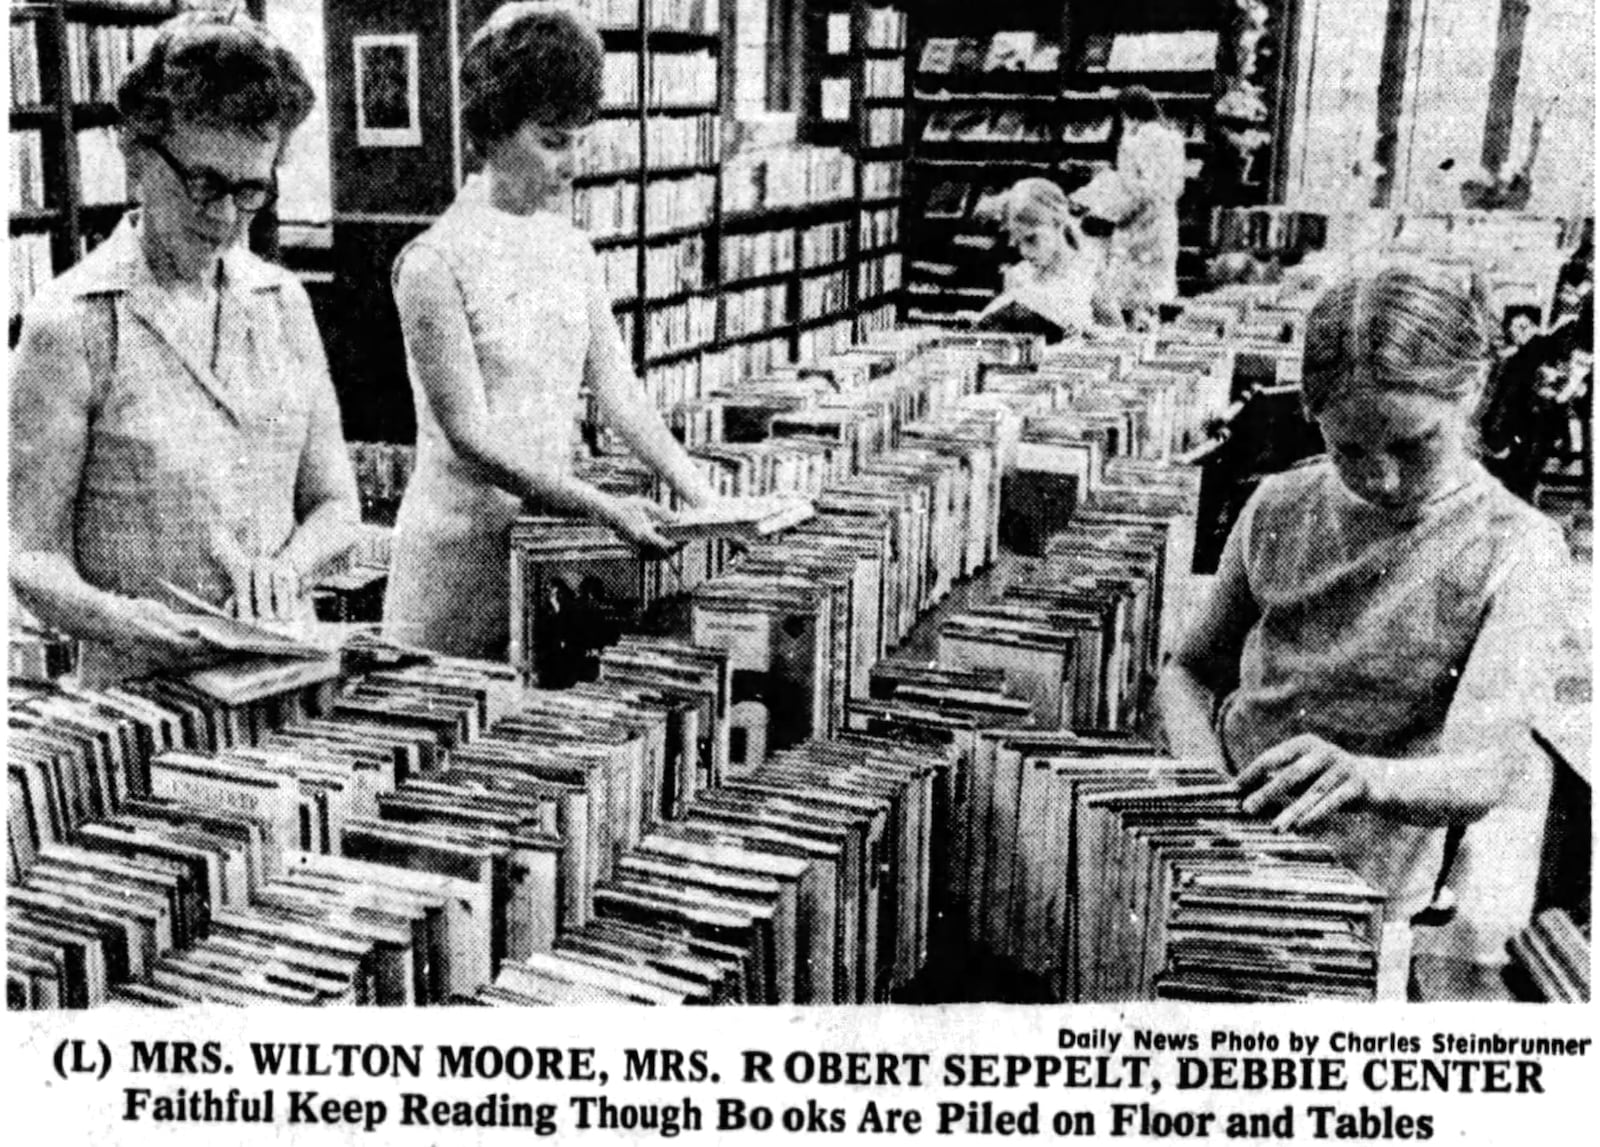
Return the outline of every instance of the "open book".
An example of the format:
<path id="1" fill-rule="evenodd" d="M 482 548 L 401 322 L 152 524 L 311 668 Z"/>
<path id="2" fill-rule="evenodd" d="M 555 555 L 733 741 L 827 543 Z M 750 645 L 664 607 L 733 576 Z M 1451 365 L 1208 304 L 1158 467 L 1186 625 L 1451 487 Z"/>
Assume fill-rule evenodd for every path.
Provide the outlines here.
<path id="1" fill-rule="evenodd" d="M 185 622 L 200 639 L 217 648 L 233 653 L 269 657 L 304 659 L 324 659 L 332 650 L 332 644 L 325 638 L 319 638 L 315 629 L 292 623 L 272 624 L 236 618 L 208 602 L 170 583 L 164 583 L 163 588 L 189 611 L 183 615 Z"/>

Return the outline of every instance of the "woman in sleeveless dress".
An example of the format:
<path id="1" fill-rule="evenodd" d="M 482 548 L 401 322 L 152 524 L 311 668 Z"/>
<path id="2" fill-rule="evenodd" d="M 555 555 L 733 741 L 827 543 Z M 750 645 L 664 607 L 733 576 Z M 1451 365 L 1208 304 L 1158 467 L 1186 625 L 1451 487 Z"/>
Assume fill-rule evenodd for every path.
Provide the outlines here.
<path id="1" fill-rule="evenodd" d="M 668 549 L 656 529 L 664 510 L 645 499 L 616 497 L 574 477 L 571 465 L 583 383 L 587 383 L 610 426 L 691 507 L 715 497 L 708 481 L 667 429 L 630 368 L 593 246 L 566 216 L 577 136 L 598 114 L 604 51 L 598 33 L 581 16 L 546 3 L 513 3 L 498 9 L 471 41 L 461 64 L 465 132 L 485 164 L 433 226 L 407 246 L 395 264 L 394 277 L 417 413 L 417 464 L 398 515 L 385 614 L 385 631 L 398 640 L 453 655 L 503 658 L 508 643 L 509 527 L 527 505 L 599 518 L 642 549 Z"/>
<path id="2" fill-rule="evenodd" d="M 251 222 L 276 196 L 276 167 L 314 98 L 296 59 L 253 19 L 192 12 L 166 23 L 119 87 L 120 132 L 136 209 L 123 218 L 110 238 L 30 300 L 11 371 L 11 575 L 18 597 L 40 620 L 82 640 L 82 679 L 95 685 L 223 660 L 230 656 L 189 621 L 187 596 L 255 618 L 280 619 L 304 614 L 315 573 L 341 558 L 354 542 L 359 503 L 336 398 L 307 296 L 294 275 L 253 255 L 244 244 Z"/>

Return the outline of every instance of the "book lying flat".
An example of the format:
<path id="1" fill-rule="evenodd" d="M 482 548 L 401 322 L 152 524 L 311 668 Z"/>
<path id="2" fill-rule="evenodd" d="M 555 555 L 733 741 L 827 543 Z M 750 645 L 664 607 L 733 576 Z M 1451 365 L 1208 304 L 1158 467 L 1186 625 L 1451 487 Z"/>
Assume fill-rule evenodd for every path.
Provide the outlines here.
<path id="1" fill-rule="evenodd" d="M 766 537 L 798 524 L 814 516 L 816 510 L 808 500 L 784 497 L 758 497 L 720 500 L 706 507 L 678 511 L 672 520 L 659 526 L 657 531 L 670 540 L 681 541 L 703 538 L 751 539 Z"/>

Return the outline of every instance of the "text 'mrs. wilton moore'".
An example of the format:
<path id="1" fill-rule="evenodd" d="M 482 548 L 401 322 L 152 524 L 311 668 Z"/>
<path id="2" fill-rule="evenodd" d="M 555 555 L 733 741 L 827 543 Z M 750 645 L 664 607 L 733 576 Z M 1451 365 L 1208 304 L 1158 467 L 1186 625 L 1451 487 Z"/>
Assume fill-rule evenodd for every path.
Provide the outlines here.
<path id="1" fill-rule="evenodd" d="M 1105 1133 L 1121 1138 L 1291 1137 L 1296 1130 L 1313 1138 L 1432 1138 L 1434 1119 L 1382 1107 L 1289 1106 L 1248 1113 L 1236 1131 L 1233 1115 L 1170 1109 L 1144 1100 L 1169 1091 L 1275 1093 L 1282 1100 L 1320 1094 L 1451 1093 L 1543 1094 L 1545 1058 L 1587 1057 L 1592 1040 L 1454 1033 L 1269 1032 L 1132 1028 L 1059 1029 L 1053 1049 L 1037 1052 L 868 1050 L 825 1046 L 711 1052 L 692 1048 L 609 1049 L 492 1044 L 250 1042 L 237 1058 L 219 1041 L 133 1040 L 126 1066 L 133 1076 L 255 1076 L 243 1087 L 124 1085 L 120 1116 L 125 1122 L 287 1124 L 373 1130 L 383 1126 L 525 1128 L 546 1137 L 562 1129 L 648 1131 L 665 1138 L 699 1129 L 867 1134 L 1074 1135 Z M 669 1102 L 637 1102 L 609 1087 L 614 1070 L 620 1083 L 686 1085 L 690 1092 Z M 337 1090 L 339 1080 L 446 1081 L 439 1093 L 398 1087 L 391 1093 Z M 1052 1110 L 1042 1092 L 1111 1092 L 1120 1099 L 1105 1106 Z M 976 1092 L 976 1097 L 940 1094 L 937 1102 L 895 1107 L 880 1092 L 896 1089 Z M 461 1083 L 484 1083 L 493 1089 L 461 1095 Z M 1041 1099 L 1007 1099 L 1005 1092 L 1041 1092 Z M 796 1087 L 812 1090 L 799 1104 L 788 1098 Z M 788 1106 L 764 1098 L 783 1094 Z"/>

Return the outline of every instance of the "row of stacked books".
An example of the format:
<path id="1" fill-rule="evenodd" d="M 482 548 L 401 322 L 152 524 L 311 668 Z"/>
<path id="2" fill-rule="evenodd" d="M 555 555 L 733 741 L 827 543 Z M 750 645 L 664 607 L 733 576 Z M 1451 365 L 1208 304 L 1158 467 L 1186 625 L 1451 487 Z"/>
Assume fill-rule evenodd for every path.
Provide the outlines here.
<path id="1" fill-rule="evenodd" d="M 869 201 L 878 201 L 899 198 L 903 181 L 903 168 L 901 163 L 895 160 L 879 159 L 860 163 L 860 179 L 862 199 Z"/>
<path id="2" fill-rule="evenodd" d="M 1078 796 L 1078 808 L 1061 810 L 1082 817 L 1074 861 L 1079 880 L 1076 899 L 1077 938 L 1072 956 L 1074 998 L 1087 1000 L 1166 999 L 1229 1002 L 1283 1002 L 1313 998 L 1370 1001 L 1377 998 L 1386 955 L 1381 946 L 1384 895 L 1342 864 L 1325 843 L 1276 829 L 1242 811 L 1239 794 L 1226 784 L 1194 784 L 1189 787 L 1153 785 L 1146 791 L 1103 792 Z"/>
<path id="3" fill-rule="evenodd" d="M 1374 999 L 1380 985 L 1383 896 L 1346 868 L 1319 842 L 1284 833 L 1242 812 L 1239 795 L 1214 764 L 1168 759 L 1135 733 L 1022 727 L 1034 714 L 1028 700 L 1010 695 L 1010 668 L 889 663 L 874 671 L 874 698 L 851 704 L 851 723 L 876 735 L 928 747 L 944 760 L 940 837 L 947 844 L 932 855 L 933 926 L 946 939 L 989 951 L 1048 985 L 1055 998 L 1074 1002 L 1164 998 L 1245 1002 L 1315 998 Z"/>
<path id="4" fill-rule="evenodd" d="M 36 107 L 43 102 L 43 90 L 40 75 L 40 48 L 39 25 L 32 21 L 14 21 L 10 29 L 9 50 L 11 86 L 11 105 L 14 110 Z"/>
<path id="5" fill-rule="evenodd" d="M 649 246 L 645 252 L 645 273 L 646 297 L 650 299 L 662 298 L 700 289 L 703 285 L 705 258 L 705 240 L 703 236 L 695 235 L 676 242 Z"/>
<path id="6" fill-rule="evenodd" d="M 12 212 L 44 209 L 46 205 L 46 183 L 44 165 L 43 137 L 39 131 L 17 131 L 10 134 L 11 171 L 12 175 L 8 209 Z"/>
<path id="7" fill-rule="evenodd" d="M 68 54 L 69 90 L 71 98 L 78 103 L 115 102 L 120 84 L 134 64 L 143 58 L 156 37 L 155 26 L 120 26 L 73 22 L 68 25 Z M 37 69 L 37 57 L 27 62 Z M 37 85 L 36 73 L 31 81 Z"/>
<path id="8" fill-rule="evenodd" d="M 624 115 L 638 108 L 640 91 L 639 66 L 639 55 L 635 52 L 608 51 L 604 58 L 602 74 L 602 112 Z"/>
<path id="9" fill-rule="evenodd" d="M 1337 865 L 1326 848 L 1282 835 L 1243 814 L 1216 767 L 1161 758 L 1139 737 L 1161 652 L 1162 610 L 1175 537 L 1192 533 L 1196 491 L 1181 481 L 1153 487 L 1144 464 L 1125 495 L 1099 494 L 1072 526 L 1048 540 L 1045 560 L 1021 562 L 995 601 L 946 618 L 940 629 L 937 665 L 922 667 L 922 700 L 902 685 L 890 702 L 856 707 L 856 719 L 873 731 L 909 728 L 938 736 L 967 778 L 955 814 L 947 904 L 967 940 L 1046 980 L 1061 999 L 1199 998 L 1250 999 L 1344 996 L 1370 998 L 1377 987 L 1380 896 Z M 1143 851 L 1143 823 L 1096 820 L 1101 808 L 1152 818 L 1197 852 L 1175 875 Z M 1019 701 L 1026 711 L 1007 728 L 998 717 Z"/>
<path id="10" fill-rule="evenodd" d="M 8 990 L 12 1007 L 78 1007 L 111 1000 L 169 1007 L 197 1002 L 409 1005 L 452 1002 L 855 1002 L 881 998 L 910 979 L 925 958 L 933 760 L 921 753 L 870 741 L 802 744 L 735 779 L 724 775 L 731 694 L 726 654 L 675 641 L 628 638 L 604 652 L 597 681 L 560 692 L 518 692 L 506 669 L 445 659 L 382 666 L 404 653 L 369 644 L 364 669 L 336 694 L 241 725 L 238 712 L 169 680 L 104 693 L 14 692 Z"/>
<path id="11" fill-rule="evenodd" d="M 860 748 L 836 743 L 846 693 L 866 694 L 868 672 L 879 653 L 961 577 L 992 559 L 997 495 L 994 427 L 947 410 L 955 396 L 973 389 L 985 348 L 1013 360 L 1025 351 L 1020 340 L 989 340 L 989 347 L 922 348 L 902 332 L 881 351 L 812 366 L 818 377 L 751 380 L 725 397 L 738 442 L 714 452 L 762 487 L 814 492 L 818 514 L 747 550 L 737 564 L 694 592 L 690 628 L 698 648 L 721 648 L 729 673 L 724 781 L 619 864 L 630 880 L 600 887 L 595 924 L 557 942 L 556 952 L 612 953 L 629 935 L 605 908 L 733 928 L 744 952 L 798 952 L 783 968 L 764 957 L 683 997 L 686 952 L 675 950 L 677 980 L 666 997 L 641 990 L 632 975 L 606 977 L 607 999 L 716 998 L 731 982 L 783 984 L 775 1000 L 883 999 L 920 968 L 932 916 L 935 825 L 949 816 L 935 796 L 950 787 L 932 757 L 894 749 L 920 786 L 896 818 L 918 826 L 894 834 L 905 862 L 895 865 L 894 899 L 848 914 L 826 933 L 775 945 L 764 937 L 790 934 L 771 861 L 727 851 L 692 878 L 685 869 L 685 839 L 722 845 L 759 828 L 758 839 L 826 837 L 831 857 L 840 855 L 839 819 L 870 829 L 860 804 L 884 792 L 886 760 L 861 773 Z M 487 994 L 490 1003 L 562 1000 L 594 989 L 595 973 L 546 960 L 508 969 Z M 756 876 L 771 890 L 776 916 L 761 915 L 759 933 L 748 929 L 749 905 L 713 916 L 714 894 L 749 893 Z M 886 956 L 874 981 L 859 955 L 861 939 Z M 607 649 L 580 671 L 606 681 Z M 898 429 L 903 449 L 879 454 Z M 850 774 L 837 772 L 836 761 L 856 759 Z M 549 524 L 525 521 L 518 529 L 549 530 Z M 838 903 L 860 897 L 842 885 Z M 846 790 L 828 797 L 818 785 Z M 533 592 L 534 609 L 549 595 Z M 795 792 L 800 777 L 813 791 Z"/>
<path id="12" fill-rule="evenodd" d="M 579 178 L 636 177 L 647 154 L 651 169 L 707 165 L 715 162 L 720 152 L 718 141 L 718 120 L 708 116 L 672 116 L 647 118 L 642 138 L 637 121 L 617 118 L 601 119 L 585 132 L 578 145 L 575 168 Z"/>
<path id="13" fill-rule="evenodd" d="M 55 269 L 50 234 L 36 233 L 13 234 L 9 240 L 10 290 L 10 316 L 14 319 L 20 317 L 28 302 L 38 290 L 54 277 Z"/>
<path id="14" fill-rule="evenodd" d="M 837 149 L 807 146 L 785 146 L 747 152 L 731 158 L 724 167 L 722 185 L 722 211 L 733 215 L 849 199 L 854 188 L 855 164 L 851 156 Z"/>
<path id="15" fill-rule="evenodd" d="M 898 107 L 870 107 L 863 113 L 862 136 L 862 145 L 872 149 L 894 147 L 902 143 L 905 137 L 905 111 Z"/>
<path id="16" fill-rule="evenodd" d="M 8 634 L 8 664 L 10 677 L 43 682 L 53 681 L 72 671 L 77 661 L 77 642 L 71 638 L 48 628 L 27 617 L 18 617 L 20 611 L 13 602 Z"/>
<path id="17" fill-rule="evenodd" d="M 1051 119 L 1042 115 L 1030 115 L 1026 110 L 1012 109 L 992 110 L 977 109 L 960 111 L 940 110 L 933 112 L 923 125 L 922 142 L 1024 143 L 1029 142 L 1046 143 L 1051 141 L 1053 132 Z"/>
<path id="18" fill-rule="evenodd" d="M 1058 68 L 1060 52 L 1059 46 L 1042 40 L 1034 31 L 1000 31 L 987 41 L 977 38 L 932 37 L 924 42 L 917 70 L 925 74 L 972 74 L 986 72 L 1015 72 L 1054 73 Z"/>
<path id="19" fill-rule="evenodd" d="M 717 63 L 715 55 L 708 51 L 691 53 L 672 53 L 652 52 L 647 55 L 646 79 L 647 105 L 650 109 L 681 109 L 714 110 L 717 98 Z"/>
<path id="20" fill-rule="evenodd" d="M 673 1003 L 852 1003 L 882 1001 L 913 977 L 926 958 L 933 758 L 882 741 L 812 741 L 772 757 L 759 768 L 695 794 L 676 817 L 641 835 L 594 888 L 594 919 L 556 939 L 551 955 L 508 965 L 477 998 L 491 1004 L 586 1002 Z"/>
<path id="21" fill-rule="evenodd" d="M 900 240 L 900 212 L 898 206 L 863 210 L 859 217 L 859 246 L 863 254 L 888 247 L 898 247 Z"/>
<path id="22" fill-rule="evenodd" d="M 1214 210 L 1211 226 L 1211 246 L 1219 251 L 1271 252 L 1299 257 L 1310 251 L 1324 248 L 1328 240 L 1329 219 L 1325 214 L 1278 206 L 1257 207 L 1221 207 Z"/>
<path id="23" fill-rule="evenodd" d="M 870 49 L 903 49 L 907 44 L 907 12 L 897 8 L 884 6 L 869 6 L 866 11 L 866 22 L 864 32 L 865 46 Z"/>
<path id="24" fill-rule="evenodd" d="M 690 632 L 697 642 L 727 649 L 733 658 L 735 701 L 732 761 L 747 767 L 810 736 L 832 736 L 843 727 L 847 698 L 867 696 L 869 668 L 928 610 L 994 557 L 999 495 L 998 434 L 992 419 L 964 411 L 955 400 L 974 389 L 981 351 L 951 346 L 927 349 L 900 367 L 892 354 L 858 353 L 834 361 L 829 379 L 793 376 L 751 379 L 722 396 L 729 451 L 742 448 L 762 464 L 761 481 L 805 495 L 818 511 L 816 517 L 770 542 L 751 548 L 735 566 L 694 590 Z"/>
<path id="25" fill-rule="evenodd" d="M 905 70 L 898 59 L 870 59 L 865 62 L 863 78 L 863 95 L 870 99 L 895 99 L 905 94 Z"/>
<path id="26" fill-rule="evenodd" d="M 637 30 L 641 29 L 707 34 L 716 33 L 718 25 L 718 10 L 715 0 L 574 0 L 573 6 L 586 15 L 599 27 L 605 30 Z"/>

